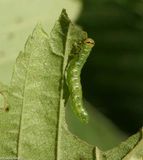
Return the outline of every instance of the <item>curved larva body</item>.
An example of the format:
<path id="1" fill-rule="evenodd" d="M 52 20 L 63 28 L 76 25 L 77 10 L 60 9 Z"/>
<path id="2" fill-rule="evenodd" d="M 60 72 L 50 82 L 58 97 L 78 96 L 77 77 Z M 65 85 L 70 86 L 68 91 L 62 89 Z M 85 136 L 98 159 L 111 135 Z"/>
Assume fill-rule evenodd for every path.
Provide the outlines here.
<path id="1" fill-rule="evenodd" d="M 80 76 L 82 68 L 86 61 L 86 60 L 88 57 L 93 46 L 94 46 L 94 42 L 93 40 L 88 38 L 89 39 L 86 39 L 82 45 L 79 53 L 70 61 L 68 66 L 67 69 L 67 73 L 66 80 L 69 90 L 71 98 L 72 103 L 72 107 L 74 112 L 79 118 L 82 122 L 87 123 L 88 121 L 88 115 L 84 107 L 83 107 L 82 90 L 80 79 Z"/>

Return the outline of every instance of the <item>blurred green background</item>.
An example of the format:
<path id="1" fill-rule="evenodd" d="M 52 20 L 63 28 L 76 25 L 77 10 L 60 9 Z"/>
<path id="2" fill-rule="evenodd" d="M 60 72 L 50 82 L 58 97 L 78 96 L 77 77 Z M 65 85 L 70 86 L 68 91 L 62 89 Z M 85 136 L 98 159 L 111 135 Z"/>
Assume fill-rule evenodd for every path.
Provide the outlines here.
<path id="1" fill-rule="evenodd" d="M 74 0 L 0 0 L 0 81 L 6 84 L 9 84 L 15 60 L 20 50 L 23 50 L 25 42 L 28 36 L 32 31 L 37 23 L 41 22 L 47 32 L 50 32 L 55 22 L 58 18 L 62 9 L 65 8 L 71 20 L 80 26 L 89 33 L 89 36 L 95 40 L 96 44 L 82 72 L 82 83 L 86 106 L 90 115 L 90 121 L 88 125 L 81 124 L 72 113 L 70 107 L 67 107 L 67 111 L 66 115 L 70 130 L 81 138 L 92 144 L 96 145 L 105 150 L 113 147 L 118 144 L 128 136 L 136 132 L 137 132 L 142 125 L 143 119 L 143 106 L 142 102 L 143 94 L 143 53 L 142 55 L 143 47 L 143 0 Z"/>

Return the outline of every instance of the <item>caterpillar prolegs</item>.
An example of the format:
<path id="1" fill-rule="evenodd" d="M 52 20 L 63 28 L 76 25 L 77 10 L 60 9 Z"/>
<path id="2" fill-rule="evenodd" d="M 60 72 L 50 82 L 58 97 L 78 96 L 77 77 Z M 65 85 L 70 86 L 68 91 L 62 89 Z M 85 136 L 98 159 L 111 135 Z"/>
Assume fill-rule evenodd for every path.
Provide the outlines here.
<path id="1" fill-rule="evenodd" d="M 76 115 L 82 122 L 87 123 L 88 123 L 88 115 L 83 104 L 82 88 L 80 80 L 80 76 L 82 68 L 86 61 L 95 43 L 93 42 L 95 41 L 90 38 L 87 38 L 80 46 L 80 50 L 78 54 L 77 54 L 69 61 L 69 65 L 67 66 L 66 81 L 70 93 L 72 108 L 73 110 Z"/>

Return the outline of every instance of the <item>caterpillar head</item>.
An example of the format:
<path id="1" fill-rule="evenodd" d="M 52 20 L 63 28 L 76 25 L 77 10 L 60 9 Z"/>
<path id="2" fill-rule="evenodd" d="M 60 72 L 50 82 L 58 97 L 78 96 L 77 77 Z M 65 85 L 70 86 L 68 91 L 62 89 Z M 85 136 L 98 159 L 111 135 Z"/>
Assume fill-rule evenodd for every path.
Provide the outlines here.
<path id="1" fill-rule="evenodd" d="M 95 43 L 93 39 L 89 38 L 88 38 L 84 41 L 84 45 L 85 44 L 92 48 L 93 47 Z"/>

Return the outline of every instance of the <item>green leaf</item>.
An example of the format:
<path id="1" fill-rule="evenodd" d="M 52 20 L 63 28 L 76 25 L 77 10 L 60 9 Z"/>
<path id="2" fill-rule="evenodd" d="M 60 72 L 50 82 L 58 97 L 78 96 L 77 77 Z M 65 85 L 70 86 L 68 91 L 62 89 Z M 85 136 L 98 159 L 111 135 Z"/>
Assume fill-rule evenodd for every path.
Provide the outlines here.
<path id="1" fill-rule="evenodd" d="M 143 158 L 143 140 L 142 131 L 139 132 L 134 135 L 130 137 L 124 142 L 123 142 L 117 147 L 104 153 L 104 158 L 105 156 L 107 160 L 123 160 L 121 159 L 126 160 L 139 160 Z"/>
<path id="2" fill-rule="evenodd" d="M 124 160 L 142 160 L 143 158 L 143 130 L 141 130 L 141 138 L 140 136 L 141 139 L 140 140 L 137 144 L 124 158 Z"/>
<path id="3" fill-rule="evenodd" d="M 68 56 L 72 48 L 72 44 L 85 38 L 85 33 L 72 25 L 64 10 L 53 29 L 49 37 L 42 29 L 41 25 L 37 25 L 33 33 L 29 38 L 25 46 L 24 52 L 21 52 L 17 58 L 11 82 L 8 99 L 9 107 L 9 112 L 0 115 L 0 128 L 1 132 L 0 141 L 0 157 L 9 158 L 7 157 L 16 158 L 20 158 L 30 160 L 40 159 L 44 160 L 48 159 L 52 160 L 59 159 L 63 160 L 68 158 L 69 160 L 78 159 L 93 159 L 93 147 L 80 140 L 69 132 L 65 120 L 65 112 L 63 95 L 64 83 L 64 72 L 67 64 Z"/>
<path id="4" fill-rule="evenodd" d="M 66 100 L 64 94 L 65 91 L 64 82 L 65 69 L 68 62 L 68 57 L 71 52 L 74 43 L 85 39 L 86 35 L 82 30 L 74 26 L 70 21 L 64 9 L 59 19 L 56 23 L 49 37 L 42 28 L 40 24 L 36 26 L 35 30 L 28 39 L 23 52 L 20 53 L 16 61 L 10 86 L 8 92 L 8 87 L 0 84 L 1 97 L 6 95 L 5 99 L 10 111 L 0 112 L 0 158 L 20 159 L 33 160 L 37 159 L 42 160 L 91 160 L 119 160 L 123 159 L 126 160 L 133 159 L 138 160 L 143 158 L 143 154 L 142 131 L 134 135 L 117 147 L 111 150 L 105 152 L 101 151 L 98 148 L 88 144 L 69 132 L 65 119 L 65 102 Z"/>

